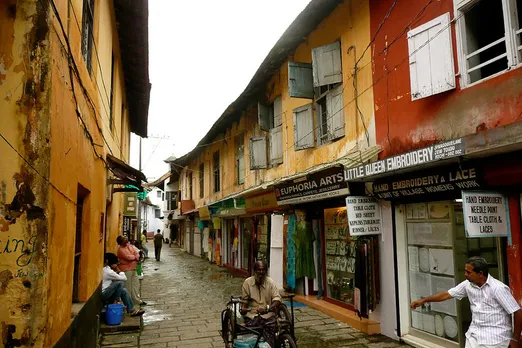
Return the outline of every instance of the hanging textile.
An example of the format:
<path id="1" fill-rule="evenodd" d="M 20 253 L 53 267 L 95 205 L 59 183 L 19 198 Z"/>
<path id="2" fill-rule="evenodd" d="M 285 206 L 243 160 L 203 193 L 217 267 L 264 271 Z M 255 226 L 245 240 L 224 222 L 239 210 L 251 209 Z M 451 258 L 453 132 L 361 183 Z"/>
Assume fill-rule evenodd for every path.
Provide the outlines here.
<path id="1" fill-rule="evenodd" d="M 310 221 L 303 220 L 296 223 L 295 234 L 294 238 L 296 249 L 296 256 L 295 276 L 297 280 L 303 277 L 307 277 L 314 280 L 316 276 L 315 265 L 313 254 L 313 243 L 315 238 Z"/>
<path id="2" fill-rule="evenodd" d="M 320 220 L 313 220 L 312 223 L 316 242 L 316 246 L 315 250 L 317 257 L 317 270 L 320 270 L 317 272 L 318 290 L 317 299 L 322 299 L 324 295 L 323 283 L 322 278 L 322 274 L 321 270 L 323 269 L 322 266 L 321 239 L 322 241 L 321 235 L 321 231 L 320 227 L 321 225 Z"/>
<path id="3" fill-rule="evenodd" d="M 296 250 L 294 241 L 295 227 L 296 219 L 294 215 L 289 215 L 288 221 L 287 238 L 287 254 L 286 277 L 286 282 L 288 287 L 295 289 L 296 285 L 295 262 Z"/>
<path id="4" fill-rule="evenodd" d="M 355 301 L 354 305 L 359 317 L 363 317 L 368 318 L 369 313 L 375 310 L 376 306 L 379 302 L 379 295 L 380 290 L 379 275 L 378 271 L 379 269 L 378 236 L 369 236 L 367 237 L 358 237 L 356 244 L 355 284 Z"/>

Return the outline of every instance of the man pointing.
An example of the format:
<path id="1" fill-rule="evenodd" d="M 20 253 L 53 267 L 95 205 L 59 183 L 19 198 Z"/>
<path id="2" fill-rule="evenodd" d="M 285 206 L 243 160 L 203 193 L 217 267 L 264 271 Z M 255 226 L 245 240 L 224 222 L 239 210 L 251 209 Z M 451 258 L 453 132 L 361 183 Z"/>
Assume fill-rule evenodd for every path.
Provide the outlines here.
<path id="1" fill-rule="evenodd" d="M 472 314 L 472 322 L 466 334 L 466 348 L 520 348 L 520 337 L 522 326 L 522 311 L 519 305 L 513 297 L 508 286 L 489 275 L 487 261 L 480 257 L 472 257 L 467 260 L 465 268 L 465 275 L 466 279 L 455 287 L 416 301 L 411 303 L 411 308 L 414 309 L 428 302 L 441 302 L 453 298 L 460 300 L 464 297 L 468 297 Z M 514 314 L 514 330 L 512 330 L 511 314 Z"/>

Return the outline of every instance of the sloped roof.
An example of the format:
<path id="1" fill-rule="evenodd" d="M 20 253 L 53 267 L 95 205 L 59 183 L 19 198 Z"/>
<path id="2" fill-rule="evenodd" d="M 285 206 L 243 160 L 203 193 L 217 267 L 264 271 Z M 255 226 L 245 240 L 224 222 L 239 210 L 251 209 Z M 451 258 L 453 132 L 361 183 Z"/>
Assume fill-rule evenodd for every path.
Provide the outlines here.
<path id="1" fill-rule="evenodd" d="M 192 151 L 174 161 L 177 165 L 186 165 L 192 156 L 198 153 L 197 149 L 210 142 L 217 136 L 222 133 L 229 127 L 232 122 L 239 120 L 241 111 L 245 110 L 254 100 L 261 100 L 265 86 L 273 75 L 278 72 L 282 65 L 301 43 L 303 43 L 309 35 L 343 0 L 312 0 L 290 25 L 268 54 L 241 95 L 232 103 L 231 103 L 198 144 Z"/>

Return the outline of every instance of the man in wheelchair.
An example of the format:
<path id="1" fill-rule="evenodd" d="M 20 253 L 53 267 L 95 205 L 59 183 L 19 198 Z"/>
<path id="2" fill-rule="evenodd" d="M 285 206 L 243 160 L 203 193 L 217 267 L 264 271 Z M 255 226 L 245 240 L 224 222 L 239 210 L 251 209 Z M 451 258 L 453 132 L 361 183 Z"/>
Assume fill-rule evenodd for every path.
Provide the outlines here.
<path id="1" fill-rule="evenodd" d="M 273 348 L 275 344 L 276 320 L 276 314 L 281 303 L 281 298 L 279 290 L 276 284 L 271 278 L 266 276 L 267 270 L 267 264 L 263 261 L 257 261 L 254 265 L 254 275 L 245 280 L 242 287 L 242 299 L 241 314 L 245 316 L 245 326 L 264 326 L 263 335 L 264 338 Z"/>

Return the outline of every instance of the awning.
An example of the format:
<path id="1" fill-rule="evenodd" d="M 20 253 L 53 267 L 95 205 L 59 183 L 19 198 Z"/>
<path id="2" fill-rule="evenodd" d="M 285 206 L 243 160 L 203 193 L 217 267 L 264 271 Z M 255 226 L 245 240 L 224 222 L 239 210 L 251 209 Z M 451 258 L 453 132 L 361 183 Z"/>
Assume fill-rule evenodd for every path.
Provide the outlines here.
<path id="1" fill-rule="evenodd" d="M 109 168 L 116 178 L 111 178 L 107 181 L 109 185 L 123 185 L 124 187 L 113 188 L 113 192 L 133 192 L 142 191 L 142 182 L 147 182 L 145 175 L 140 171 L 132 167 L 126 163 L 114 156 L 107 154 L 106 158 Z M 129 188 L 124 186 L 135 186 L 135 188 Z"/>
<path id="2" fill-rule="evenodd" d="M 219 210 L 218 210 L 216 214 L 216 217 L 232 217 L 246 215 L 246 210 L 243 208 L 223 208 Z"/>

